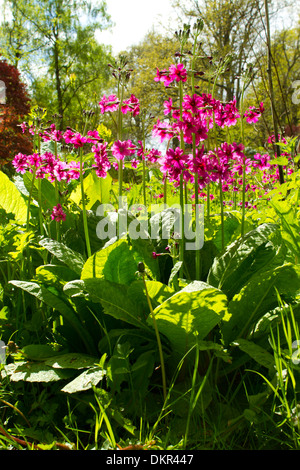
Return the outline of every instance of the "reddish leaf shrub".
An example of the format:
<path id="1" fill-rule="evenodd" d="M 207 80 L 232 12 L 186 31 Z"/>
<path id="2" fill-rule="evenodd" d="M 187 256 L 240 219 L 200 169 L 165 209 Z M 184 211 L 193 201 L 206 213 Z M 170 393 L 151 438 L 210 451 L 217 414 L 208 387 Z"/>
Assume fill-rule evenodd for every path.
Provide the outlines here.
<path id="1" fill-rule="evenodd" d="M 5 100 L 3 95 L 0 104 L 0 167 L 11 161 L 17 153 L 32 153 L 32 145 L 30 136 L 24 134 L 20 126 L 21 122 L 30 113 L 30 99 L 25 86 L 20 79 L 20 73 L 13 65 L 9 65 L 4 59 L 0 63 L 0 80 L 5 84 Z"/>

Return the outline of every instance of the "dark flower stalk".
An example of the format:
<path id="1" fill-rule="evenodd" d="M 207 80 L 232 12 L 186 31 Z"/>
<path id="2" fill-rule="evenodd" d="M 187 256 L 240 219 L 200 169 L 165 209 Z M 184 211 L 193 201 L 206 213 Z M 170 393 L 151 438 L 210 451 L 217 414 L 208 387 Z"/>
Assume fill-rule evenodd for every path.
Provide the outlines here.
<path id="1" fill-rule="evenodd" d="M 192 55 L 192 74 L 191 78 L 192 82 L 192 97 L 195 93 L 195 75 L 194 71 L 195 69 L 196 53 L 196 49 L 199 35 L 203 28 L 204 23 L 200 18 L 195 26 L 194 31 L 195 29 L 194 41 Z M 197 217 L 197 209 L 199 205 L 199 194 L 198 175 L 197 168 L 194 173 L 194 186 L 195 208 L 195 226 L 196 234 L 199 229 L 199 221 Z M 201 266 L 201 261 L 200 250 L 198 249 L 196 250 L 195 267 L 195 276 L 196 280 L 200 280 Z M 192 135 L 192 148 L 194 165 L 196 169 L 196 137 L 194 132 Z"/>
<path id="2" fill-rule="evenodd" d="M 85 201 L 84 181 L 83 172 L 83 147 L 81 144 L 79 152 L 80 168 L 80 179 L 81 195 L 82 199 L 83 217 L 84 230 L 87 253 L 87 257 L 91 257 L 91 249 L 89 236 L 88 227 L 86 208 Z M 86 118 L 85 125 L 83 135 L 85 135 L 86 131 L 87 124 L 87 120 Z"/>

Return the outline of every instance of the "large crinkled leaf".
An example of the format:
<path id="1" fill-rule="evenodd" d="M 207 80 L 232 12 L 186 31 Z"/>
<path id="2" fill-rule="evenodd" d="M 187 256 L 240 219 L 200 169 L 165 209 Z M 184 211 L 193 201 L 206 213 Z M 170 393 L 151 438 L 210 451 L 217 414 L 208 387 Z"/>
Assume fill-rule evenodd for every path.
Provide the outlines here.
<path id="1" fill-rule="evenodd" d="M 79 369 L 86 368 L 94 366 L 98 359 L 95 357 L 80 353 L 67 353 L 61 355 L 49 358 L 45 360 L 45 364 L 55 369 Z"/>
<path id="2" fill-rule="evenodd" d="M 96 368 L 91 368 L 83 372 L 73 380 L 63 387 L 61 391 L 69 394 L 81 392 L 91 389 L 93 386 L 97 386 L 100 381 L 105 377 L 106 373 L 105 369 L 101 369 L 98 367 L 94 367 Z"/>
<path id="3" fill-rule="evenodd" d="M 143 261 L 147 267 L 147 262 L 145 261 L 146 253 L 141 249 L 137 249 L 138 244 L 136 243 L 134 248 L 124 239 L 120 239 L 100 250 L 93 255 L 86 261 L 81 274 L 81 279 L 98 278 L 113 282 L 119 284 L 130 285 L 136 278 L 136 274 L 138 267 L 138 263 Z"/>
<path id="4" fill-rule="evenodd" d="M 227 307 L 227 298 L 224 293 L 217 289 L 200 282 L 195 281 L 169 298 L 154 310 L 154 314 L 159 331 L 167 337 L 174 351 L 178 353 L 182 356 L 196 343 L 197 339 L 202 340 L 206 338 L 208 334 L 221 320 L 228 321 L 229 317 Z M 148 317 L 147 324 L 152 325 L 152 318 Z"/>
<path id="5" fill-rule="evenodd" d="M 208 283 L 220 289 L 231 299 L 247 283 L 250 278 L 258 272 L 265 269 L 270 269 L 271 264 L 275 267 L 283 263 L 283 259 L 280 255 L 282 247 L 280 233 L 276 224 L 263 224 L 253 230 L 227 247 L 223 255 L 215 259 L 207 278 Z"/>
<path id="6" fill-rule="evenodd" d="M 28 362 L 18 362 L 20 363 L 11 364 L 7 365 L 1 373 L 2 377 L 9 376 L 12 382 L 24 381 L 31 382 L 44 382 L 44 383 L 57 381 L 70 378 L 71 374 L 70 371 L 62 370 L 55 370 L 51 367 L 47 366 L 42 362 L 40 363 L 36 362 L 32 363 Z"/>
<path id="7" fill-rule="evenodd" d="M 97 303 L 97 302 L 101 303 L 105 313 L 117 319 L 138 327 L 148 328 L 143 320 L 135 304 L 128 295 L 128 286 L 123 284 L 119 284 L 102 279 L 96 278 L 90 278 L 71 282 L 65 285 L 64 290 L 67 294 L 72 296 L 77 295 L 83 295 L 87 293 L 91 301 Z"/>
<path id="8" fill-rule="evenodd" d="M 280 218 L 281 220 L 283 230 L 282 231 L 282 236 L 286 244 L 294 255 L 299 258 L 300 246 L 300 222 L 299 220 L 297 203 L 293 204 L 288 201 L 279 201 L 275 199 L 270 201 L 270 203 Z"/>
<path id="9" fill-rule="evenodd" d="M 94 172 L 90 172 L 84 179 L 84 186 L 85 192 L 88 196 L 88 201 L 85 207 L 89 210 L 97 203 L 106 204 L 110 202 L 110 193 L 112 185 L 112 178 L 109 174 L 104 178 L 99 178 Z M 70 198 L 79 206 L 81 205 L 82 196 L 81 191 L 80 185 L 79 184 L 71 194 Z"/>
<path id="10" fill-rule="evenodd" d="M 50 307 L 57 310 L 74 329 L 82 340 L 87 348 L 88 352 L 92 352 L 92 339 L 80 320 L 77 314 L 72 307 L 67 297 L 53 287 L 46 287 L 34 282 L 20 281 L 16 280 L 14 281 L 10 281 L 11 284 L 22 289 L 42 301 Z"/>
<path id="11" fill-rule="evenodd" d="M 13 214 L 16 222 L 21 224 L 25 224 L 27 219 L 27 206 L 24 199 L 19 191 L 12 181 L 0 170 L 0 206 L 5 210 L 7 214 Z"/>
<path id="12" fill-rule="evenodd" d="M 268 369 L 273 368 L 275 363 L 273 355 L 265 349 L 259 345 L 251 341 L 240 338 L 232 343 L 232 344 L 239 347 L 242 351 L 246 353 L 252 358 L 259 364 Z"/>
<path id="13" fill-rule="evenodd" d="M 288 301 L 294 297 L 300 289 L 300 265 L 287 264 L 274 269 L 260 273 L 250 279 L 250 280 L 233 299 L 229 302 L 228 307 L 231 317 L 228 323 L 222 325 L 222 332 L 225 343 L 228 343 L 241 337 L 245 337 L 246 334 L 250 332 L 253 326 L 268 312 L 278 306 L 278 292 L 282 299 Z"/>
<path id="14" fill-rule="evenodd" d="M 135 278 L 135 273 L 137 270 L 137 265 L 129 245 L 126 240 L 121 239 L 92 255 L 86 262 L 82 270 L 81 279 L 93 278 L 93 277 L 121 284 L 125 284 L 129 285 Z"/>
<path id="15" fill-rule="evenodd" d="M 64 244 L 52 239 L 44 238 L 38 243 L 45 248 L 54 256 L 59 260 L 65 264 L 71 269 L 79 276 L 80 276 L 82 270 L 85 262 L 85 260 L 81 254 L 74 251 Z"/>
<path id="16" fill-rule="evenodd" d="M 78 278 L 75 272 L 66 266 L 62 265 L 57 265 L 50 264 L 46 265 L 42 265 L 36 268 L 35 279 L 38 283 L 41 283 L 45 285 L 64 285 L 65 283 Z"/>
<path id="17" fill-rule="evenodd" d="M 28 360 L 32 360 L 39 361 L 44 360 L 53 356 L 61 354 L 59 351 L 55 351 L 55 349 L 52 345 L 48 344 L 27 344 L 29 345 L 25 345 L 22 349 L 22 352 Z"/>

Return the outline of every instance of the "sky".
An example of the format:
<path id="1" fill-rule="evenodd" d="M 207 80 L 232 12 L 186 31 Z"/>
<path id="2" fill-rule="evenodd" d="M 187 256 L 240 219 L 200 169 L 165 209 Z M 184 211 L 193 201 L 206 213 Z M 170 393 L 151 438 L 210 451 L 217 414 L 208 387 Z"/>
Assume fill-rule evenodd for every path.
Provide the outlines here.
<path id="1" fill-rule="evenodd" d="M 112 51 L 115 55 L 129 47 L 135 45 L 142 41 L 145 36 L 153 26 L 158 27 L 160 23 L 167 25 L 173 16 L 172 13 L 171 0 L 107 0 L 107 11 L 111 16 L 112 22 L 116 24 L 111 31 L 105 31 L 97 33 L 97 40 L 101 43 L 112 46 Z"/>

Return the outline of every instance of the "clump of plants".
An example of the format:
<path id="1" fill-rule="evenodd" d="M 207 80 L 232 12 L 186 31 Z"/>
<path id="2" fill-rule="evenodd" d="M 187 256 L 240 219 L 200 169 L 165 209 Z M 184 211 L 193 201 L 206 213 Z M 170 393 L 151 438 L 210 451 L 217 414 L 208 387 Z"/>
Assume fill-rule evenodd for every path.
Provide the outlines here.
<path id="1" fill-rule="evenodd" d="M 226 59 L 219 62 L 206 93 L 199 92 L 196 79 L 205 71 L 195 70 L 198 37 L 203 25 L 199 21 L 193 30 L 186 26 L 178 35 L 180 51 L 168 70 L 157 70 L 154 80 L 172 94 L 164 104 L 166 120 L 154 123 L 153 135 L 165 149 L 123 138 L 123 116 L 140 113 L 139 99 L 126 95 L 126 85 L 131 73 L 125 58 L 110 67 L 116 80 L 116 91 L 99 102 L 101 114 L 109 113 L 117 128 L 117 140 L 111 142 L 109 130 L 102 125 L 95 129 L 89 129 L 90 112 L 85 112 L 85 128 L 60 130 L 54 122 L 48 125 L 45 110 L 35 109 L 22 129 L 32 134 L 34 151 L 31 155 L 17 154 L 12 162 L 17 174 L 12 180 L 1 172 L 1 261 L 0 336 L 6 346 L 5 360 L 1 367 L 0 411 L 0 433 L 3 447 L 98 449 L 182 449 L 277 448 L 299 448 L 298 400 L 299 348 L 299 171 L 292 141 L 282 139 L 282 155 L 272 154 L 272 135 L 269 149 L 248 150 L 245 146 L 245 131 L 264 113 L 264 105 L 237 110 L 235 99 L 225 104 L 215 96 L 216 79 L 226 72 Z M 140 176 L 139 182 L 126 181 L 123 174 L 129 168 Z M 195 241 L 200 230 L 203 235 L 202 244 L 193 249 L 186 243 Z M 239 126 L 241 141 L 231 141 L 231 129 Z M 279 184 L 279 167 L 283 168 L 287 179 Z M 158 213 L 151 211 L 151 204 L 161 201 Z M 186 46 L 192 37 L 193 53 L 187 53 Z M 191 209 L 189 220 L 186 212 L 189 205 Z"/>

